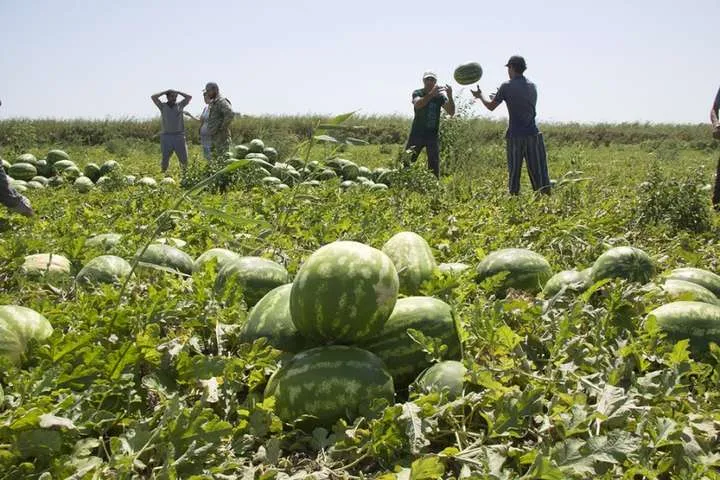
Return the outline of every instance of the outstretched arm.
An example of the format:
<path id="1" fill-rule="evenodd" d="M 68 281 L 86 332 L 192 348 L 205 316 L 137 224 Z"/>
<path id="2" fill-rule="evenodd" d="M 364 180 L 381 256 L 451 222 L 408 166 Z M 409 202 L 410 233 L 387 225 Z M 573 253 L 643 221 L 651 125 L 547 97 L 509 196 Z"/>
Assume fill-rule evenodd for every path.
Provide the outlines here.
<path id="1" fill-rule="evenodd" d="M 453 116 L 456 110 L 453 95 L 452 88 L 450 85 L 446 85 L 445 89 L 447 96 L 447 101 L 443 104 L 443 108 L 444 108 L 448 115 Z"/>
<path id="2" fill-rule="evenodd" d="M 159 97 L 163 95 L 165 95 L 171 90 L 165 90 L 165 91 L 154 94 L 151 97 L 151 99 L 155 105 L 159 108 L 161 108 L 162 103 L 160 101 Z"/>
<path id="3" fill-rule="evenodd" d="M 483 94 L 478 85 L 476 91 L 471 90 L 472 95 L 477 99 L 479 99 L 488 110 L 493 111 L 500 105 L 500 101 L 497 98 L 497 96 L 491 100 L 487 99 Z"/>

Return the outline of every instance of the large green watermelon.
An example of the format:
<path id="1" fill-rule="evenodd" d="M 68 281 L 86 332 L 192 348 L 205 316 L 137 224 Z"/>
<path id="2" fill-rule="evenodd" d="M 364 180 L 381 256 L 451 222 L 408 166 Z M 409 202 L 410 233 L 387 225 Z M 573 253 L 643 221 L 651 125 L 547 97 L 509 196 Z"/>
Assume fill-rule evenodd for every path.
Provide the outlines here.
<path id="1" fill-rule="evenodd" d="M 108 160 L 103 163 L 100 167 L 100 176 L 105 176 L 109 174 L 111 172 L 117 170 L 120 166 L 118 162 L 114 160 Z"/>
<path id="2" fill-rule="evenodd" d="M 398 300 L 391 315 L 380 332 L 370 340 L 358 343 L 359 346 L 378 355 L 385 363 L 392 376 L 396 389 L 404 389 L 425 369 L 432 364 L 423 349 L 408 333 L 408 329 L 418 330 L 426 336 L 440 339 L 447 346 L 446 359 L 460 360 L 461 356 L 460 328 L 449 305 L 441 300 L 431 297 L 407 297 Z"/>
<path id="3" fill-rule="evenodd" d="M 81 193 L 88 193 L 94 186 L 94 185 L 91 179 L 85 176 L 79 176 L 73 183 L 74 187 Z"/>
<path id="4" fill-rule="evenodd" d="M 265 145 L 264 147 L 264 142 L 260 139 L 252 139 L 248 146 L 249 152 L 250 153 L 261 153 L 264 151 Z"/>
<path id="5" fill-rule="evenodd" d="M 301 334 L 308 338 L 342 343 L 354 342 L 373 337 L 380 332 L 393 310 L 398 295 L 399 281 L 397 272 L 390 258 L 381 251 L 362 243 L 351 241 L 336 241 L 317 249 L 301 266 L 293 283 L 291 298 L 291 309 L 293 321 Z"/>
<path id="6" fill-rule="evenodd" d="M 35 166 L 29 163 L 22 162 L 18 163 L 11 165 L 7 172 L 8 175 L 15 179 L 21 180 L 28 181 L 37 175 L 37 170 Z"/>
<path id="7" fill-rule="evenodd" d="M 80 284 L 98 284 L 102 283 L 113 284 L 119 283 L 127 277 L 131 271 L 131 265 L 124 259 L 120 257 L 112 255 L 101 255 L 90 260 L 79 272 L 76 277 L 76 282 Z"/>
<path id="8" fill-rule="evenodd" d="M 263 154 L 267 157 L 269 162 L 271 163 L 275 163 L 277 161 L 278 157 L 278 153 L 276 149 L 272 147 L 267 147 L 263 149 Z"/>
<path id="9" fill-rule="evenodd" d="M 283 266 L 271 260 L 259 257 L 245 256 L 228 262 L 219 270 L 214 287 L 217 294 L 230 298 L 235 298 L 240 290 L 248 306 L 253 306 L 263 298 L 270 291 L 289 282 L 289 274 Z"/>
<path id="10" fill-rule="evenodd" d="M 399 292 L 408 295 L 415 295 L 419 293 L 420 287 L 424 281 L 432 279 L 433 273 L 437 266 L 430 246 L 421 236 L 413 232 L 398 232 L 383 245 L 382 250 L 392 261 L 398 273 L 400 284 Z"/>
<path id="11" fill-rule="evenodd" d="M 591 276 L 593 283 L 608 278 L 622 278 L 633 282 L 646 283 L 655 275 L 655 267 L 653 261 L 647 253 L 640 249 L 628 246 L 615 247 L 605 252 L 597 258 L 592 267 Z"/>
<path id="12" fill-rule="evenodd" d="M 70 168 L 77 168 L 74 162 L 73 162 L 69 160 L 61 160 L 51 165 L 53 168 L 57 173 L 61 173 Z"/>
<path id="13" fill-rule="evenodd" d="M 345 346 L 328 346 L 307 350 L 297 354 L 271 377 L 266 387 L 265 396 L 275 398 L 275 411 L 283 422 L 292 422 L 306 415 L 305 427 L 323 426 L 329 428 L 337 421 L 343 418 L 351 422 L 360 416 L 368 418 L 376 416 L 384 405 L 376 400 L 383 400 L 391 405 L 394 399 L 394 390 L 392 378 L 379 358 L 371 353 L 355 347 Z"/>
<path id="14" fill-rule="evenodd" d="M 499 296 L 504 296 L 509 288 L 525 291 L 534 294 L 540 292 L 545 284 L 552 277 L 552 270 L 546 259 L 541 255 L 530 250 L 517 248 L 507 248 L 492 252 L 485 257 L 477 267 L 479 282 L 507 271 L 507 275 L 494 292 Z"/>
<path id="15" fill-rule="evenodd" d="M 287 352 L 296 353 L 304 349 L 307 345 L 306 340 L 300 335 L 292 321 L 290 310 L 290 300 L 291 284 L 286 284 L 271 290 L 251 309 L 241 335 L 241 341 L 252 342 L 260 338 L 266 338 L 269 344 L 278 349 Z"/>
<path id="16" fill-rule="evenodd" d="M 25 153 L 20 155 L 19 155 L 14 159 L 13 164 L 22 163 L 26 163 L 30 164 L 34 166 L 37 165 L 38 160 L 35 156 L 35 155 L 29 153 Z"/>
<path id="17" fill-rule="evenodd" d="M 100 168 L 97 164 L 93 163 L 88 163 L 83 170 L 84 175 L 92 180 L 92 182 L 97 182 L 101 175 Z"/>
<path id="18" fill-rule="evenodd" d="M 219 271 L 228 263 L 239 260 L 242 256 L 235 252 L 222 248 L 211 248 L 199 256 L 194 262 L 193 270 L 197 272 L 203 270 L 206 264 L 215 259 L 216 261 L 216 270 Z"/>
<path id="19" fill-rule="evenodd" d="M 232 152 L 233 158 L 240 159 L 244 159 L 249 152 L 249 148 L 245 145 L 234 145 L 231 150 Z"/>
<path id="20" fill-rule="evenodd" d="M 186 274 L 191 274 L 193 269 L 193 259 L 186 253 L 174 247 L 163 244 L 154 243 L 149 245 L 143 253 L 141 248 L 136 254 L 141 262 L 149 264 L 163 267 Z"/>
<path id="21" fill-rule="evenodd" d="M 483 71 L 479 63 L 475 62 L 470 62 L 457 66 L 454 72 L 454 80 L 461 85 L 470 85 L 478 82 L 482 76 Z"/>
<path id="22" fill-rule="evenodd" d="M 658 325 L 667 335 L 670 340 L 675 341 L 689 339 L 694 352 L 704 351 L 710 342 L 720 343 L 720 306 L 694 301 L 677 301 L 659 307 L 650 312 L 648 316 L 654 316 Z"/>
<path id="23" fill-rule="evenodd" d="M 69 155 L 65 152 L 61 150 L 55 149 L 48 152 L 46 156 L 48 163 L 52 165 L 60 161 L 65 160 L 69 161 L 70 159 Z"/>
<path id="24" fill-rule="evenodd" d="M 709 290 L 701 285 L 683 280 L 669 278 L 662 284 L 662 289 L 672 300 L 693 300 L 716 305 L 720 305 L 720 300 Z"/>
<path id="25" fill-rule="evenodd" d="M 41 279 L 52 283 L 63 282 L 71 278 L 71 263 L 66 257 L 56 254 L 43 253 L 29 255 L 25 257 L 21 270 L 28 278 L 35 279 Z"/>
<path id="26" fill-rule="evenodd" d="M 547 298 L 554 296 L 564 288 L 566 292 L 582 292 L 586 290 L 593 284 L 590 275 L 590 269 L 586 269 L 581 271 L 575 270 L 567 270 L 559 272 L 552 276 L 547 282 L 543 290 L 543 295 Z"/>
<path id="27" fill-rule="evenodd" d="M 47 162 L 47 160 L 41 159 L 36 163 L 36 169 L 39 175 L 46 178 L 51 178 L 57 174 L 57 169 L 52 165 Z"/>
<path id="28" fill-rule="evenodd" d="M 8 359 L 15 364 L 20 363 L 30 340 L 44 341 L 52 334 L 53 329 L 49 321 L 41 314 L 29 308 L 13 305 L 1 305 L 0 310 L 0 356 Z"/>
<path id="29" fill-rule="evenodd" d="M 426 370 L 416 379 L 415 384 L 418 391 L 423 393 L 432 392 L 446 392 L 448 400 L 453 400 L 462 395 L 464 384 L 464 378 L 467 371 L 462 362 L 453 360 L 446 360 L 433 365 Z"/>
<path id="30" fill-rule="evenodd" d="M 698 268 L 688 267 L 673 269 L 668 278 L 672 279 L 688 281 L 699 285 L 711 291 L 716 296 L 720 296 L 720 276 L 710 271 Z"/>

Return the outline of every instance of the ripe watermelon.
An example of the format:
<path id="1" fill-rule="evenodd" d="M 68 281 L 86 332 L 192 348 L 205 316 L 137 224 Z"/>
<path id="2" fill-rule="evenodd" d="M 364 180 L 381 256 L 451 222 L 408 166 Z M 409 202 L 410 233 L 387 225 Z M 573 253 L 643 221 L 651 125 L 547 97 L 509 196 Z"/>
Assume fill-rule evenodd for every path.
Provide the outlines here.
<path id="1" fill-rule="evenodd" d="M 214 286 L 216 293 L 230 299 L 234 300 L 241 291 L 248 306 L 252 307 L 268 293 L 275 288 L 288 283 L 289 275 L 286 269 L 281 265 L 271 260 L 259 257 L 245 256 L 236 260 L 227 262 L 219 271 Z"/>
<path id="2" fill-rule="evenodd" d="M 591 270 L 591 276 L 593 283 L 608 278 L 622 278 L 633 282 L 646 283 L 655 275 L 655 267 L 653 261 L 647 253 L 640 249 L 628 246 L 615 247 L 603 253 L 594 263 Z"/>
<path id="3" fill-rule="evenodd" d="M 43 159 L 37 161 L 36 167 L 38 174 L 43 177 L 48 178 L 55 176 L 58 173 L 55 167 L 47 162 L 48 161 Z"/>
<path id="4" fill-rule="evenodd" d="M 314 174 L 314 178 L 323 181 L 331 180 L 337 178 L 338 176 L 335 171 L 329 168 L 325 168 L 321 170 L 320 170 L 315 173 Z"/>
<path id="5" fill-rule="evenodd" d="M 15 163 L 8 168 L 7 174 L 15 179 L 23 180 L 28 181 L 37 175 L 37 170 L 35 166 L 29 163 L 21 162 L 19 163 Z"/>
<path id="6" fill-rule="evenodd" d="M 270 186 L 275 185 L 282 184 L 282 180 L 276 177 L 270 176 L 269 177 L 265 177 L 261 179 L 261 182 L 265 185 Z"/>
<path id="7" fill-rule="evenodd" d="M 111 172 L 118 169 L 119 165 L 117 161 L 113 160 L 108 160 L 103 163 L 100 167 L 100 174 L 101 176 L 105 176 L 109 174 Z"/>
<path id="8" fill-rule="evenodd" d="M 61 283 L 70 279 L 72 266 L 70 261 L 62 255 L 45 253 L 27 255 L 21 268 L 21 272 L 29 278 L 34 279 L 41 279 L 53 283 Z"/>
<path id="9" fill-rule="evenodd" d="M 689 339 L 692 349 L 697 352 L 706 350 L 710 341 L 720 344 L 720 306 L 694 301 L 677 301 L 658 307 L 648 314 L 656 318 L 657 324 L 667 335 L 670 340 L 674 341 Z"/>
<path id="10" fill-rule="evenodd" d="M 49 183 L 49 179 L 45 177 L 39 175 L 34 177 L 30 180 L 32 181 L 40 183 L 44 186 L 47 186 Z"/>
<path id="11" fill-rule="evenodd" d="M 438 270 L 446 274 L 454 275 L 458 275 L 464 272 L 470 268 L 470 265 L 464 263 L 458 262 L 451 263 L 442 263 L 438 264 Z"/>
<path id="12" fill-rule="evenodd" d="M 697 284 L 704 287 L 712 292 L 716 296 L 720 296 L 720 276 L 710 271 L 698 268 L 687 267 L 683 268 L 678 268 L 673 270 L 668 277 L 669 279 L 683 280 Z"/>
<path id="13" fill-rule="evenodd" d="M 278 153 L 276 149 L 272 147 L 265 147 L 262 153 L 267 157 L 269 162 L 271 163 L 275 163 L 277 161 L 278 157 Z"/>
<path id="14" fill-rule="evenodd" d="M 34 340 L 42 342 L 52 335 L 53 329 L 49 321 L 41 314 L 29 308 L 13 305 L 1 305 L 0 310 L 0 356 L 8 359 L 15 364 L 19 364 L 26 350 L 28 342 Z"/>
<path id="15" fill-rule="evenodd" d="M 81 193 L 86 193 L 90 191 L 94 186 L 94 185 L 91 179 L 85 176 L 79 176 L 74 182 L 74 187 Z"/>
<path id="16" fill-rule="evenodd" d="M 59 173 L 61 173 L 66 169 L 74 167 L 77 168 L 74 162 L 73 162 L 69 160 L 61 160 L 52 164 L 53 168 Z"/>
<path id="17" fill-rule="evenodd" d="M 86 285 L 90 285 L 103 283 L 112 284 L 118 284 L 130 274 L 132 267 L 125 259 L 112 255 L 102 255 L 92 259 L 80 270 L 75 279 L 76 283 Z"/>
<path id="18" fill-rule="evenodd" d="M 245 145 L 235 145 L 232 149 L 233 158 L 240 159 L 244 159 L 249 152 L 249 148 Z"/>
<path id="19" fill-rule="evenodd" d="M 400 293 L 407 295 L 415 295 L 419 293 L 420 287 L 424 281 L 432 279 L 433 273 L 437 266 L 431 248 L 425 239 L 413 232 L 408 231 L 397 233 L 383 245 L 382 250 L 392 261 L 399 275 L 400 287 Z"/>
<path id="20" fill-rule="evenodd" d="M 41 189 L 45 188 L 45 185 L 42 183 L 32 180 L 26 183 L 28 184 L 26 185 L 28 189 Z"/>
<path id="21" fill-rule="evenodd" d="M 11 165 L 12 164 L 4 159 L 0 159 L 0 163 L 2 164 L 2 168 L 6 171 L 10 168 Z"/>
<path id="22" fill-rule="evenodd" d="M 248 146 L 249 150 L 249 153 L 262 153 L 264 150 L 265 146 L 263 141 L 259 139 L 252 139 Z"/>
<path id="23" fill-rule="evenodd" d="M 242 256 L 235 252 L 222 248 L 212 248 L 203 253 L 195 260 L 193 269 L 195 272 L 203 270 L 206 264 L 213 260 L 216 260 L 216 270 L 218 271 L 228 263 L 239 260 Z"/>
<path id="24" fill-rule="evenodd" d="M 507 248 L 492 252 L 485 257 L 477 267 L 479 282 L 507 271 L 507 276 L 500 284 L 494 293 L 500 296 L 505 296 L 509 288 L 526 291 L 533 294 L 539 293 L 552 275 L 551 267 L 543 256 L 530 250 L 517 248 Z"/>
<path id="25" fill-rule="evenodd" d="M 38 160 L 35 156 L 35 155 L 28 153 L 23 153 L 25 154 L 18 155 L 12 163 L 14 164 L 21 163 L 25 163 L 30 164 L 34 166 L 37 165 Z"/>
<path id="26" fill-rule="evenodd" d="M 418 391 L 423 393 L 434 392 L 446 392 L 448 400 L 453 400 L 462 395 L 464 384 L 464 378 L 467 370 L 461 361 L 447 360 L 435 364 L 426 370 L 416 379 L 415 384 Z"/>
<path id="27" fill-rule="evenodd" d="M 543 289 L 543 294 L 547 299 L 559 293 L 564 287 L 566 292 L 574 292 L 578 293 L 586 290 L 592 285 L 592 281 L 590 277 L 590 269 L 586 269 L 581 271 L 575 270 L 566 270 L 557 273 L 550 278 Z"/>
<path id="28" fill-rule="evenodd" d="M 457 66 L 454 72 L 454 80 L 461 85 L 470 85 L 478 82 L 482 76 L 483 71 L 479 63 L 475 62 L 470 62 Z"/>
<path id="29" fill-rule="evenodd" d="M 84 175 L 92 180 L 92 182 L 97 182 L 101 175 L 100 168 L 97 164 L 93 163 L 88 163 L 83 170 Z"/>
<path id="30" fill-rule="evenodd" d="M 317 249 L 301 266 L 294 281 L 291 296 L 291 307 L 292 317 L 297 329 L 307 338 L 343 342 L 354 342 L 373 337 L 380 332 L 393 310 L 398 295 L 399 281 L 397 272 L 390 258 L 381 251 L 362 243 L 351 241 L 336 241 Z"/>
<path id="31" fill-rule="evenodd" d="M 407 329 L 419 330 L 426 336 L 441 339 L 447 347 L 445 358 L 457 360 L 461 358 L 461 350 L 460 327 L 449 305 L 441 300 L 431 297 L 416 297 L 400 298 L 383 328 L 377 335 L 366 341 L 358 342 L 358 346 L 375 354 L 384 361 L 393 378 L 396 389 L 404 389 L 425 369 L 432 365 L 422 347 L 408 334 Z"/>
<path id="32" fill-rule="evenodd" d="M 309 343 L 300 335 L 292 321 L 290 310 L 290 296 L 292 285 L 286 284 L 271 290 L 251 309 L 241 335 L 241 340 L 245 342 L 252 342 L 260 338 L 266 338 L 273 347 L 286 352 L 297 353 L 304 349 Z"/>
<path id="33" fill-rule="evenodd" d="M 122 238 L 122 234 L 112 233 L 106 233 L 104 234 L 99 234 L 89 238 L 85 241 L 84 246 L 90 248 L 100 248 L 106 251 L 114 247 L 119 243 Z"/>
<path id="34" fill-rule="evenodd" d="M 291 184 L 299 183 L 301 178 L 299 173 L 296 169 L 289 165 L 284 163 L 279 162 L 274 164 L 271 171 L 271 175 L 275 177 L 280 179 L 282 182 L 290 185 Z"/>
<path id="35" fill-rule="evenodd" d="M 275 397 L 275 411 L 283 422 L 293 422 L 305 416 L 302 426 L 308 428 L 319 426 L 329 428 L 342 418 L 352 422 L 358 417 L 372 418 L 378 414 L 384 406 L 393 402 L 394 396 L 393 380 L 380 359 L 371 353 L 355 347 L 343 346 L 329 346 L 315 348 L 299 353 L 272 375 L 265 389 L 265 397 Z"/>
<path id="36" fill-rule="evenodd" d="M 77 166 L 74 165 L 64 169 L 62 172 L 62 176 L 68 180 L 68 182 L 73 182 L 78 178 L 82 176 L 82 174 Z"/>
<path id="37" fill-rule="evenodd" d="M 69 161 L 70 159 L 69 155 L 65 151 L 55 149 L 48 152 L 46 158 L 49 164 L 53 165 L 60 161 L 65 160 Z"/>
<path id="38" fill-rule="evenodd" d="M 139 257 L 140 261 L 147 264 L 159 266 L 174 270 L 184 274 L 191 274 L 193 267 L 193 259 L 186 253 L 174 247 L 165 244 L 151 243 L 143 253 L 141 247 L 136 254 L 136 257 Z"/>
<path id="39" fill-rule="evenodd" d="M 668 278 L 661 287 L 666 292 L 668 296 L 674 300 L 692 300 L 716 305 L 720 305 L 720 300 L 709 290 L 701 285 L 683 280 Z"/>

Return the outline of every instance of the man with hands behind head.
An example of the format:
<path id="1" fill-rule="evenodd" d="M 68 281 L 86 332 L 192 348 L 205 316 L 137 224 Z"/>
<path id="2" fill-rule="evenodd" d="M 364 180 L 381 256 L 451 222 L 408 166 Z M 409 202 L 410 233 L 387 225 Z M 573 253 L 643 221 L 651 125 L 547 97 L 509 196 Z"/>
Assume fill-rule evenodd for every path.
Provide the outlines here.
<path id="1" fill-rule="evenodd" d="M 157 93 L 151 96 L 153 103 L 157 106 L 161 113 L 161 122 L 162 126 L 161 139 L 162 158 L 161 163 L 161 170 L 164 175 L 169 167 L 169 159 L 173 152 L 176 154 L 183 170 L 187 167 L 187 160 L 188 156 L 186 143 L 183 110 L 190 102 L 192 97 L 188 94 L 170 89 L 163 92 Z M 162 95 L 166 96 L 167 101 L 163 102 L 159 101 Z M 182 101 L 177 102 L 178 95 L 183 97 Z"/>

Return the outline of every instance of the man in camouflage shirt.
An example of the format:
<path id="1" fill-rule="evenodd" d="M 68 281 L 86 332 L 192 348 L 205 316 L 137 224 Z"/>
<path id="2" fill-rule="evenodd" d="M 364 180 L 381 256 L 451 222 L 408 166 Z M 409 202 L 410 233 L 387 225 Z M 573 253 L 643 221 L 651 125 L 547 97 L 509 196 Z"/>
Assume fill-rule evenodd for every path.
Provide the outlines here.
<path id="1" fill-rule="evenodd" d="M 223 156 L 229 149 L 231 144 L 231 133 L 230 126 L 234 117 L 234 113 L 230 101 L 220 95 L 217 83 L 209 82 L 206 86 L 204 91 L 208 96 L 210 100 L 209 107 L 209 113 L 207 121 L 207 131 L 211 141 L 211 150 L 213 159 Z"/>

